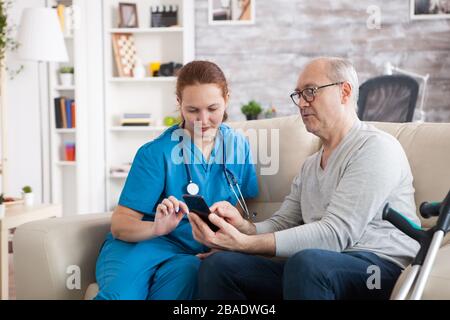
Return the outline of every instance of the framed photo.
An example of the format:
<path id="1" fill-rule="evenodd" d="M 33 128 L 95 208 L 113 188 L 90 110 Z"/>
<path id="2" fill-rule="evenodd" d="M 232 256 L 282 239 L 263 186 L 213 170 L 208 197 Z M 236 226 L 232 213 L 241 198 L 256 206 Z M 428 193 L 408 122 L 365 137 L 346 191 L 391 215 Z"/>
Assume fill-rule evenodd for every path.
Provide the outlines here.
<path id="1" fill-rule="evenodd" d="M 443 18 L 450 19 L 450 0 L 410 0 L 410 16 L 412 20 L 442 19 Z"/>
<path id="2" fill-rule="evenodd" d="M 209 24 L 214 25 L 228 25 L 251 24 L 255 23 L 255 0 L 209 0 L 209 5 L 208 16 Z"/>
<path id="3" fill-rule="evenodd" d="M 122 28 L 138 28 L 138 22 L 137 5 L 134 3 L 119 3 L 119 27 Z"/>
<path id="4" fill-rule="evenodd" d="M 136 51 L 135 45 L 134 38 L 132 34 L 124 33 L 112 33 L 112 41 L 114 56 L 115 61 L 117 70 L 119 77 L 133 77 L 133 69 L 135 65 L 137 56 Z"/>

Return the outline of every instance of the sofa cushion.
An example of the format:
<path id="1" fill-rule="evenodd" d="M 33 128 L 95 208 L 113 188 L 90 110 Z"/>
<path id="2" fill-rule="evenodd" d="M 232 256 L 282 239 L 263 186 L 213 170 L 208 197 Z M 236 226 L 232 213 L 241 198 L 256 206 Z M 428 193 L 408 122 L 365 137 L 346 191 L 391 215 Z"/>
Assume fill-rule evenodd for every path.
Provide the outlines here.
<path id="1" fill-rule="evenodd" d="M 280 206 L 286 195 L 289 194 L 292 180 L 298 174 L 303 163 L 307 157 L 317 151 L 320 146 L 320 140 L 315 136 L 307 132 L 299 115 L 286 117 L 262 120 L 238 122 L 230 123 L 230 126 L 238 130 L 242 130 L 249 139 L 252 151 L 253 158 L 256 163 L 259 189 L 260 193 L 258 197 L 249 202 L 250 211 L 255 211 L 259 213 L 255 221 L 261 221 L 271 216 Z M 271 161 L 269 165 L 266 160 L 269 155 Z M 265 149 L 267 144 L 267 152 Z"/>
<path id="2" fill-rule="evenodd" d="M 401 124 L 383 123 L 374 123 L 378 128 L 391 134 L 398 139 L 405 151 L 409 161 L 414 179 L 413 183 L 415 190 L 415 197 L 417 212 L 421 203 L 425 201 L 442 201 L 448 192 L 450 187 L 450 123 L 405 123 Z M 435 224 L 435 218 L 431 219 L 424 219 L 419 216 L 422 221 L 423 226 L 429 227 Z"/>

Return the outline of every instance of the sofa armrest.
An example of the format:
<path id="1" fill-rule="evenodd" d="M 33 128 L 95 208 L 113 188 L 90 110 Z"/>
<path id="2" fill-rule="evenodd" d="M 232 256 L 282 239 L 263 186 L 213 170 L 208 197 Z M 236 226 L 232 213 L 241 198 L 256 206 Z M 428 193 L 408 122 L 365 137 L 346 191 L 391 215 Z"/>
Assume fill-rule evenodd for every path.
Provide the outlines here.
<path id="1" fill-rule="evenodd" d="M 100 248 L 110 228 L 111 212 L 101 214 L 92 214 L 50 219 L 32 222 L 18 227 L 13 238 L 14 264 L 14 269 L 17 299 L 82 299 L 89 284 L 95 282 L 95 265 Z M 77 283 L 77 274 L 79 274 L 80 289 L 75 287 Z"/>

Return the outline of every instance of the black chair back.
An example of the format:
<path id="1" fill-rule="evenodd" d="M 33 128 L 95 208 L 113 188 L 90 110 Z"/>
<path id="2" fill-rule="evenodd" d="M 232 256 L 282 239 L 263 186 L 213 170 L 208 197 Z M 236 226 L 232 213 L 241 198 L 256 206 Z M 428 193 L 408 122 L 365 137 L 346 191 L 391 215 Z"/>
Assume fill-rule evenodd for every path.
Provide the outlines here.
<path id="1" fill-rule="evenodd" d="M 411 122 L 413 118 L 418 94 L 419 86 L 416 80 L 411 77 L 403 75 L 386 75 L 370 79 L 362 84 L 359 89 L 358 110 L 358 115 L 361 120 L 366 121 L 393 122 Z"/>

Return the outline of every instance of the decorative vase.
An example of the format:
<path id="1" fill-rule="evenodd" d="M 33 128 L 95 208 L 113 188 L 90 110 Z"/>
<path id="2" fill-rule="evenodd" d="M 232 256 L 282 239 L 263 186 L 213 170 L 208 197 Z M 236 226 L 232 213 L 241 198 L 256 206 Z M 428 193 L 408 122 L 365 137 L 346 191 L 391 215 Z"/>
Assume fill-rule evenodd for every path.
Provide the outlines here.
<path id="1" fill-rule="evenodd" d="M 269 112 L 271 113 L 266 113 L 265 116 L 266 120 L 267 119 L 275 118 L 276 116 L 276 112 Z"/>
<path id="2" fill-rule="evenodd" d="M 257 115 L 251 114 L 247 115 L 246 116 L 246 120 L 255 120 L 257 119 Z"/>
<path id="3" fill-rule="evenodd" d="M 145 78 L 146 74 L 145 67 L 141 64 L 136 64 L 133 70 L 133 77 L 137 79 L 140 79 Z"/>
<path id="4" fill-rule="evenodd" d="M 73 74 L 71 73 L 60 73 L 60 82 L 61 86 L 72 86 L 73 84 Z"/>
<path id="5" fill-rule="evenodd" d="M 5 207 L 6 207 L 4 203 L 2 204 L 0 204 L 0 221 L 5 215 Z"/>
<path id="6" fill-rule="evenodd" d="M 24 193 L 25 206 L 33 206 L 34 204 L 34 194 L 32 193 Z"/>
<path id="7" fill-rule="evenodd" d="M 145 78 L 146 75 L 146 71 L 144 65 L 139 57 L 137 57 L 134 64 L 133 71 L 133 77 L 137 79 L 140 79 Z"/>

